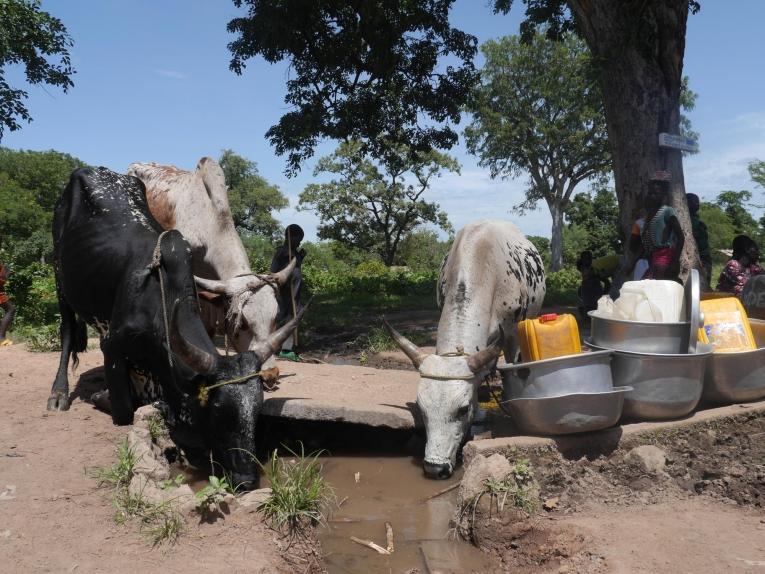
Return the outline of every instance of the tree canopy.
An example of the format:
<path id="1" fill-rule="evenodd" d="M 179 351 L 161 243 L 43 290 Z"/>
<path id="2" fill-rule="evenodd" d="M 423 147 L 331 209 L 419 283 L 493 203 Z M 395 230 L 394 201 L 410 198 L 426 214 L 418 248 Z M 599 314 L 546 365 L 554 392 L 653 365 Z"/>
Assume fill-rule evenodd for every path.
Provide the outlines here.
<path id="1" fill-rule="evenodd" d="M 62 22 L 47 12 L 40 10 L 40 0 L 0 0 L 0 142 L 6 129 L 12 132 L 21 128 L 19 121 L 33 121 L 24 101 L 29 94 L 22 89 L 11 87 L 6 78 L 6 70 L 8 66 L 18 65 L 24 67 L 27 82 L 32 85 L 43 84 L 60 87 L 65 93 L 74 85 L 71 78 L 75 72 L 71 64 L 69 48 L 74 44 Z"/>
<path id="2" fill-rule="evenodd" d="M 51 227 L 53 208 L 72 171 L 85 165 L 82 161 L 68 154 L 52 151 L 40 152 L 0 148 L 0 247 L 9 248 L 15 253 L 24 253 L 22 258 L 26 260 L 37 260 L 49 253 L 51 246 Z"/>
<path id="3" fill-rule="evenodd" d="M 260 175 L 255 163 L 227 149 L 223 151 L 219 160 L 228 188 L 229 202 L 235 226 L 242 234 L 256 234 L 275 239 L 281 232 L 280 224 L 271 214 L 288 206 L 289 202 L 276 185 L 269 184 L 267 180 Z"/>
<path id="4" fill-rule="evenodd" d="M 334 174 L 334 179 L 327 183 L 309 184 L 299 196 L 299 209 L 313 209 L 320 218 L 317 237 L 337 241 L 356 248 L 377 253 L 388 266 L 393 264 L 401 241 L 421 223 L 430 223 L 448 231 L 452 230 L 446 215 L 436 203 L 425 201 L 422 196 L 427 190 L 432 179 L 445 171 L 458 172 L 460 166 L 453 158 L 435 151 L 415 153 L 405 146 L 390 144 L 383 158 L 375 162 L 370 159 L 360 142 L 351 141 L 341 144 L 333 154 L 319 160 L 314 175 L 325 173 Z"/>
<path id="5" fill-rule="evenodd" d="M 228 45 L 232 55 L 230 69 L 242 75 L 248 59 L 259 56 L 271 63 L 289 59 L 292 76 L 288 81 L 285 102 L 291 109 L 266 134 L 278 153 L 288 155 L 288 169 L 291 174 L 299 169 L 301 162 L 312 155 L 316 144 L 321 138 L 362 140 L 365 149 L 380 152 L 391 141 L 408 146 L 414 152 L 435 148 L 448 149 L 457 141 L 457 135 L 449 123 L 458 124 L 465 97 L 477 78 L 473 63 L 477 42 L 475 38 L 452 27 L 447 16 L 454 0 L 422 0 L 414 2 L 395 0 L 373 0 L 361 2 L 336 2 L 332 0 L 233 0 L 236 7 L 246 7 L 246 15 L 231 19 L 227 29 L 238 37 Z M 448 56 L 449 65 L 441 65 Z"/>
<path id="6" fill-rule="evenodd" d="M 760 187 L 765 188 L 765 161 L 759 160 L 754 160 L 748 164 L 748 169 L 751 179 Z"/>
<path id="7" fill-rule="evenodd" d="M 611 160 L 601 95 L 596 72 L 585 43 L 571 34 L 560 42 L 550 41 L 540 31 L 525 44 L 516 35 L 488 42 L 481 47 L 486 61 L 481 73 L 481 83 L 475 90 L 468 107 L 475 117 L 465 132 L 468 149 L 479 157 L 479 164 L 490 169 L 492 177 L 505 177 L 528 173 L 529 182 L 524 201 L 514 207 L 520 211 L 535 208 L 540 199 L 547 204 L 553 219 L 551 246 L 553 271 L 559 270 L 563 262 L 562 246 L 563 218 L 574 190 L 579 183 L 610 170 Z"/>

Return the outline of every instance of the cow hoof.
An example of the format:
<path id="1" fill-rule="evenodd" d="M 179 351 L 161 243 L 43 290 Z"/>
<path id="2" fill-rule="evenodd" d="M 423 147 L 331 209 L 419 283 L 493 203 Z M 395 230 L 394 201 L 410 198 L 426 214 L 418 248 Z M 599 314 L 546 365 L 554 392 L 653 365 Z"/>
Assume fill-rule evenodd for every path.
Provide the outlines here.
<path id="1" fill-rule="evenodd" d="M 94 393 L 91 396 L 90 400 L 95 407 L 107 413 L 111 413 L 111 406 L 109 392 L 107 389 L 102 391 L 98 391 Z"/>
<path id="2" fill-rule="evenodd" d="M 52 392 L 48 400 L 47 406 L 47 410 L 52 411 L 65 411 L 69 410 L 70 405 L 68 397 L 68 393 L 56 392 Z"/>

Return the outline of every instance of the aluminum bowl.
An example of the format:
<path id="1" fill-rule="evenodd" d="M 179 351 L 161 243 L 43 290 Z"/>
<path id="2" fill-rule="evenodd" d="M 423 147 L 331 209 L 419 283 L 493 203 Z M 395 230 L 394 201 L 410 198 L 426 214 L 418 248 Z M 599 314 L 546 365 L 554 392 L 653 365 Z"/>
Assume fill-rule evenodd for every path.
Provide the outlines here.
<path id="1" fill-rule="evenodd" d="M 591 320 L 591 340 L 594 345 L 600 348 L 631 352 L 646 353 L 671 354 L 687 353 L 689 348 L 691 326 L 690 322 L 662 323 L 632 321 L 599 317 L 594 310 L 588 313 Z"/>
<path id="2" fill-rule="evenodd" d="M 627 393 L 624 400 L 623 415 L 628 418 L 647 420 L 671 419 L 685 416 L 694 410 L 701 397 L 707 361 L 712 354 L 710 345 L 699 345 L 696 354 L 659 354 L 616 351 L 611 364 L 614 384 L 620 386 L 629 386 L 634 389 Z M 586 340 L 585 345 L 597 350 L 601 348 Z"/>
<path id="3" fill-rule="evenodd" d="M 497 366 L 503 380 L 503 400 L 552 397 L 577 393 L 594 393 L 612 390 L 613 384 L 610 363 L 613 352 L 607 350 L 598 352 L 589 352 L 524 363 Z"/>
<path id="4" fill-rule="evenodd" d="M 608 391 L 592 393 L 580 393 L 538 398 L 523 398 L 513 399 L 506 402 L 510 410 L 512 418 L 519 431 L 527 434 L 542 435 L 557 435 L 586 432 L 607 428 L 616 424 L 622 413 L 625 395 L 631 388 L 614 388 Z"/>
<path id="5" fill-rule="evenodd" d="M 728 403 L 752 401 L 765 397 L 765 320 L 750 319 L 750 323 L 758 348 L 755 350 L 731 353 L 713 353 L 707 367 L 702 398 L 706 401 L 717 403 Z"/>

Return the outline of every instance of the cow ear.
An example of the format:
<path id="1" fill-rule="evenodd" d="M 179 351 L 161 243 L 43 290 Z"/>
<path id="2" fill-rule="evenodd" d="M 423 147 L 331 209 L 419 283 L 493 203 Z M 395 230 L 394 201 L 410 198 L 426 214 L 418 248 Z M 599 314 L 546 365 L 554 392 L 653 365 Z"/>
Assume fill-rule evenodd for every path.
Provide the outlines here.
<path id="1" fill-rule="evenodd" d="M 474 373 L 478 373 L 498 358 L 502 351 L 504 340 L 504 332 L 500 324 L 499 329 L 499 334 L 494 336 L 492 341 L 488 347 L 469 356 L 467 360 L 469 369 Z"/>

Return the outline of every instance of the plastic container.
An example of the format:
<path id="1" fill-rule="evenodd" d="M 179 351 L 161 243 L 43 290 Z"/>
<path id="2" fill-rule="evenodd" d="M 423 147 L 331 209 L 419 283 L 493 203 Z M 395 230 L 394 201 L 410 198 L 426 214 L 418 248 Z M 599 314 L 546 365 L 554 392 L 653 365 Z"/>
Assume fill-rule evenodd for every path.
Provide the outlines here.
<path id="1" fill-rule="evenodd" d="M 518 323 L 518 335 L 522 358 L 524 362 L 544 360 L 567 355 L 577 354 L 581 352 L 581 345 L 577 323 L 575 317 L 570 314 L 546 314 L 534 319 L 527 319 Z"/>
<path id="2" fill-rule="evenodd" d="M 704 317 L 704 327 L 699 330 L 699 338 L 702 342 L 711 344 L 714 353 L 734 353 L 754 350 L 758 348 L 745 310 L 739 299 L 735 297 L 727 297 L 704 300 L 699 304 Z"/>
<path id="3" fill-rule="evenodd" d="M 646 322 L 658 322 L 673 323 L 682 321 L 684 309 L 684 287 L 675 281 L 661 280 L 626 281 L 621 289 L 619 298 L 614 303 L 615 308 L 619 315 L 613 318 Z"/>

